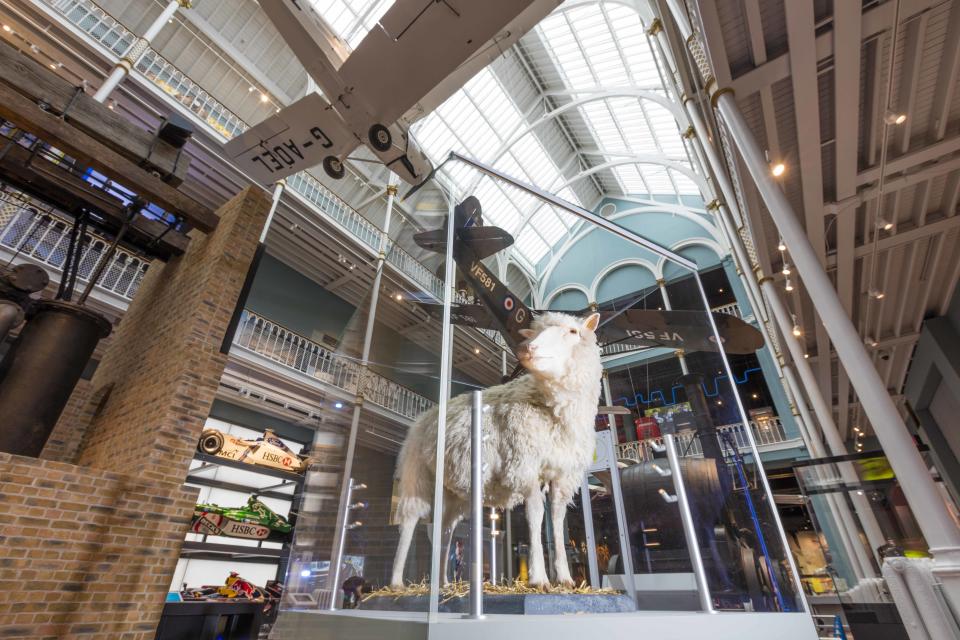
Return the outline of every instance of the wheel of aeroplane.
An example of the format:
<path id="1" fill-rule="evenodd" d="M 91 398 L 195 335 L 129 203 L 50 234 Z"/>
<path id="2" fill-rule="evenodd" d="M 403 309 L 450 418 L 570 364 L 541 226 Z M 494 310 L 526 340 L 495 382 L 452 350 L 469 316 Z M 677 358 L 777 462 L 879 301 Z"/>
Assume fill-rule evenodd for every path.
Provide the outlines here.
<path id="1" fill-rule="evenodd" d="M 368 136 L 370 143 L 376 150 L 383 152 L 389 150 L 392 144 L 392 136 L 388 128 L 381 124 L 374 124 L 369 128 Z"/>
<path id="2" fill-rule="evenodd" d="M 327 175 L 334 179 L 338 180 L 343 178 L 345 174 L 345 169 L 342 162 L 336 156 L 328 156 L 323 159 L 322 164 L 323 168 Z"/>

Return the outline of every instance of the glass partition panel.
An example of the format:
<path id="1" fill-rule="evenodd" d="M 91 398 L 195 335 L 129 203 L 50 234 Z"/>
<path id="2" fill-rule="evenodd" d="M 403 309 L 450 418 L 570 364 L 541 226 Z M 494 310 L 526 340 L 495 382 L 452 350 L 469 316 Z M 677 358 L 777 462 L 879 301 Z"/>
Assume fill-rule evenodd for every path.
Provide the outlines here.
<path id="1" fill-rule="evenodd" d="M 476 191 L 393 236 L 379 287 L 372 287 L 376 262 L 354 264 L 335 282 L 346 290 L 366 290 L 340 341 L 355 382 L 343 384 L 355 395 L 338 402 L 339 422 L 348 459 L 331 458 L 308 482 L 301 517 L 313 516 L 315 527 L 298 536 L 289 582 L 295 594 L 317 594 L 315 606 L 444 616 L 473 612 L 471 578 L 484 581 L 482 604 L 485 613 L 603 613 L 645 610 L 803 611 L 797 579 L 760 462 L 756 441 L 771 442 L 765 431 L 777 422 L 748 421 L 737 395 L 736 379 L 753 372 L 731 371 L 723 347 L 738 355 L 762 347 L 758 330 L 734 315 L 712 311 L 696 270 L 719 265 L 720 255 L 677 255 L 642 237 L 644 219 L 623 220 L 623 227 L 569 211 L 556 201 L 537 208 L 537 194 L 485 177 Z M 391 266 L 412 260 L 446 282 L 412 283 Z M 533 227 L 503 212 L 503 197 L 538 217 Z M 367 330 L 369 309 L 396 330 Z M 446 265 L 447 237 L 453 236 L 451 268 Z M 449 323 L 440 303 L 450 291 Z M 474 437 L 479 441 L 480 466 L 474 467 Z M 508 249 L 522 269 L 501 260 Z M 479 503 L 474 502 L 473 488 L 483 488 Z M 446 403 L 445 420 L 435 403 Z M 483 392 L 474 406 L 472 391 Z"/>

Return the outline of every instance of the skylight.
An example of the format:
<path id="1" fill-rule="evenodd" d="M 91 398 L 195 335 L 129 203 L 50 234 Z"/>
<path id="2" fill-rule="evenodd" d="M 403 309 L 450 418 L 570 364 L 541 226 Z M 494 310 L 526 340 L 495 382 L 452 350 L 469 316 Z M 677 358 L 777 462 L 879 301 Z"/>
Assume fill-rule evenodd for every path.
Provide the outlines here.
<path id="1" fill-rule="evenodd" d="M 395 0 L 309 0 L 316 10 L 336 33 L 353 49 L 361 42 L 364 37 L 373 27 L 393 4 Z"/>

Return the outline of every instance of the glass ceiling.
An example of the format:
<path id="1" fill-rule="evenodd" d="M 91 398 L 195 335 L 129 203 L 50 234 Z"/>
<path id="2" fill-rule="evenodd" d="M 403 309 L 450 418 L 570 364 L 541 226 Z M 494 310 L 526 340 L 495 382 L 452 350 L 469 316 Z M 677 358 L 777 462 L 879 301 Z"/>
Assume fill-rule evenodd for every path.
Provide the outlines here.
<path id="1" fill-rule="evenodd" d="M 552 97 L 548 111 L 576 99 L 577 107 L 562 118 L 577 153 L 548 149 L 528 124 L 509 87 L 488 66 L 436 110 L 414 126 L 413 133 L 431 159 L 439 164 L 451 149 L 469 155 L 572 202 L 591 208 L 595 202 L 582 203 L 570 185 L 571 178 L 588 179 L 584 172 L 589 170 L 602 195 L 699 195 L 698 187 L 685 173 L 662 165 L 663 160 L 690 167 L 673 114 L 659 102 L 625 94 L 639 88 L 666 96 L 653 55 L 637 12 L 619 3 L 600 2 L 561 6 L 523 39 L 521 57 Z M 482 176 L 473 170 L 454 163 L 448 172 L 462 196 L 472 193 L 483 203 L 485 219 L 508 230 L 516 239 L 513 256 L 533 274 L 539 262 L 567 238 L 578 219 L 544 204 L 523 193 Z M 354 48 L 395 0 L 310 0 L 339 36 Z"/>

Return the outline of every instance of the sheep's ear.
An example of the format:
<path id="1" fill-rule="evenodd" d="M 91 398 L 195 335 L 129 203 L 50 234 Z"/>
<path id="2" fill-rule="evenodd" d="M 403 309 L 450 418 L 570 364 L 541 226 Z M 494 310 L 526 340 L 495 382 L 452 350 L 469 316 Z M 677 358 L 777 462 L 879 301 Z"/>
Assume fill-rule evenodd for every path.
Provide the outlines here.
<path id="1" fill-rule="evenodd" d="M 583 329 L 593 332 L 599 327 L 600 317 L 601 317 L 599 313 L 594 313 L 587 317 L 582 325 Z"/>
<path id="2" fill-rule="evenodd" d="M 535 337 L 536 333 L 534 330 L 525 328 L 523 329 L 519 329 L 517 332 L 525 338 L 530 339 Z"/>

